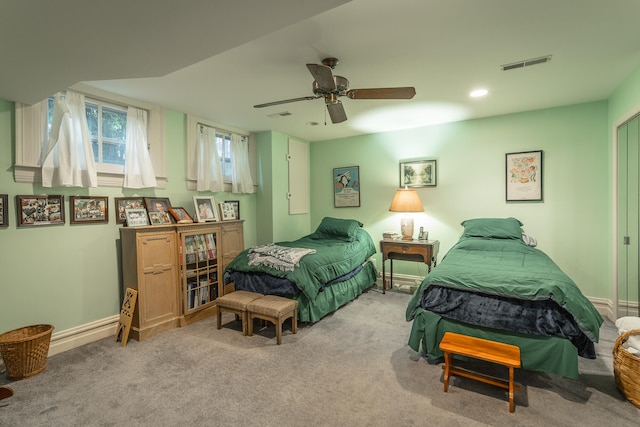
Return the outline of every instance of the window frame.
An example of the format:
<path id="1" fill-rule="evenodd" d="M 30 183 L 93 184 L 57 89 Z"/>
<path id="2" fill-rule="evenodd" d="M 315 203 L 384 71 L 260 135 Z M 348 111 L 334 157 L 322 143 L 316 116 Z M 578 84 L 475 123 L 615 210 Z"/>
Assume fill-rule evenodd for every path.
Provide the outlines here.
<path id="1" fill-rule="evenodd" d="M 15 142 L 16 155 L 14 165 L 14 181 L 19 183 L 41 184 L 41 153 L 43 142 L 47 135 L 48 97 L 42 101 L 31 106 L 15 102 Z M 161 107 L 107 92 L 80 83 L 69 88 L 86 96 L 89 101 L 97 101 L 122 107 L 132 106 L 148 111 L 148 140 L 149 152 L 156 176 L 157 184 L 156 188 L 166 188 L 167 181 L 166 164 L 165 111 Z M 124 168 L 106 168 L 100 167 L 98 171 L 98 187 L 124 187 Z M 100 166 L 109 166 L 107 163 Z"/>

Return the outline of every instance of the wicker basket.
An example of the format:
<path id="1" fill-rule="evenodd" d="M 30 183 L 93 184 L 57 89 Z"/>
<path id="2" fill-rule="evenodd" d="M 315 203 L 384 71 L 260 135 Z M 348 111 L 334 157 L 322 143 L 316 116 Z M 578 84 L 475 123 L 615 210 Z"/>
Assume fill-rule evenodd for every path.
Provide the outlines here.
<path id="1" fill-rule="evenodd" d="M 25 327 L 9 331 L 0 335 L 0 353 L 7 369 L 7 375 L 9 379 L 16 380 L 27 378 L 40 373 L 45 370 L 52 332 L 54 328 L 52 325 L 40 324 Z"/>
<path id="2" fill-rule="evenodd" d="M 618 337 L 613 348 L 613 360 L 615 381 L 619 389 L 631 403 L 640 408 L 640 358 L 630 352 L 622 346 L 630 336 L 640 334 L 640 329 L 636 329 L 625 332 Z"/>

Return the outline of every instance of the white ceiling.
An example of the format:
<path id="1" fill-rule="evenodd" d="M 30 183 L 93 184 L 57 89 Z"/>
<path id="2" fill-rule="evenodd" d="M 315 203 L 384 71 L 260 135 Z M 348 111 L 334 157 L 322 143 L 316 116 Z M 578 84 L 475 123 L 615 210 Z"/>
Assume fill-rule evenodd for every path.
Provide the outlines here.
<path id="1" fill-rule="evenodd" d="M 274 130 L 306 140 L 321 140 L 606 99 L 640 64 L 640 3 L 636 0 L 287 0 L 147 0 L 111 0 L 102 2 L 85 0 L 0 0 L 0 59 L 0 99 L 32 103 L 79 82 L 249 131 Z M 415 86 L 417 95 L 410 101 L 355 100 L 342 98 L 349 121 L 331 125 L 322 98 L 255 110 L 254 104 L 312 95 L 312 77 L 304 64 L 317 63 L 329 55 L 341 60 L 334 73 L 349 78 L 352 88 Z M 509 71 L 500 71 L 500 65 L 552 54 L 550 63 Z M 469 99 L 469 91 L 480 86 L 491 91 L 483 99 Z M 286 111 L 292 115 L 270 119 L 268 115 Z"/>

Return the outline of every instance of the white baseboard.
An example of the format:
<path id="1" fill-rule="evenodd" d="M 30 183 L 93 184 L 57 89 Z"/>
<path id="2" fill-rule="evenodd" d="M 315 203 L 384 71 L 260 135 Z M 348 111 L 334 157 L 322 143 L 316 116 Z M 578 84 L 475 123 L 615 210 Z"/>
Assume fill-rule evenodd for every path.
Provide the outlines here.
<path id="1" fill-rule="evenodd" d="M 58 332 L 53 332 L 49 352 L 49 357 L 95 341 L 111 336 L 115 338 L 115 333 L 118 325 L 120 314 Z"/>

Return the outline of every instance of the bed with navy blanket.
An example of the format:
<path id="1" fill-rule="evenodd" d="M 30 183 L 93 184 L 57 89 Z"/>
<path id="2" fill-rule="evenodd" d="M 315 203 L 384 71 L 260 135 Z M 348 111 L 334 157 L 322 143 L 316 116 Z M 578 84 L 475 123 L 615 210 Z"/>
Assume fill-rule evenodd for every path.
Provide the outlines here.
<path id="1" fill-rule="evenodd" d="M 578 357 L 596 358 L 594 343 L 598 341 L 602 317 L 573 281 L 542 251 L 526 243 L 523 239 L 522 223 L 514 218 L 479 218 L 462 222 L 464 231 L 458 242 L 449 250 L 442 260 L 423 281 L 412 297 L 406 311 L 406 320 L 413 323 L 408 345 L 416 351 L 422 346 L 428 360 L 435 363 L 443 357 L 438 345 L 445 332 L 449 331 L 519 346 L 523 369 L 554 373 L 569 378 L 578 378 Z"/>
<path id="2" fill-rule="evenodd" d="M 264 294 L 284 296 L 298 301 L 298 319 L 304 322 L 315 322 L 347 303 L 375 284 L 377 276 L 375 266 L 369 258 L 376 253 L 376 248 L 370 236 L 362 227 L 362 223 L 356 220 L 325 217 L 314 232 L 294 241 L 278 242 L 246 249 L 231 262 L 225 270 L 225 284 L 233 283 L 236 290 L 245 290 Z"/>

